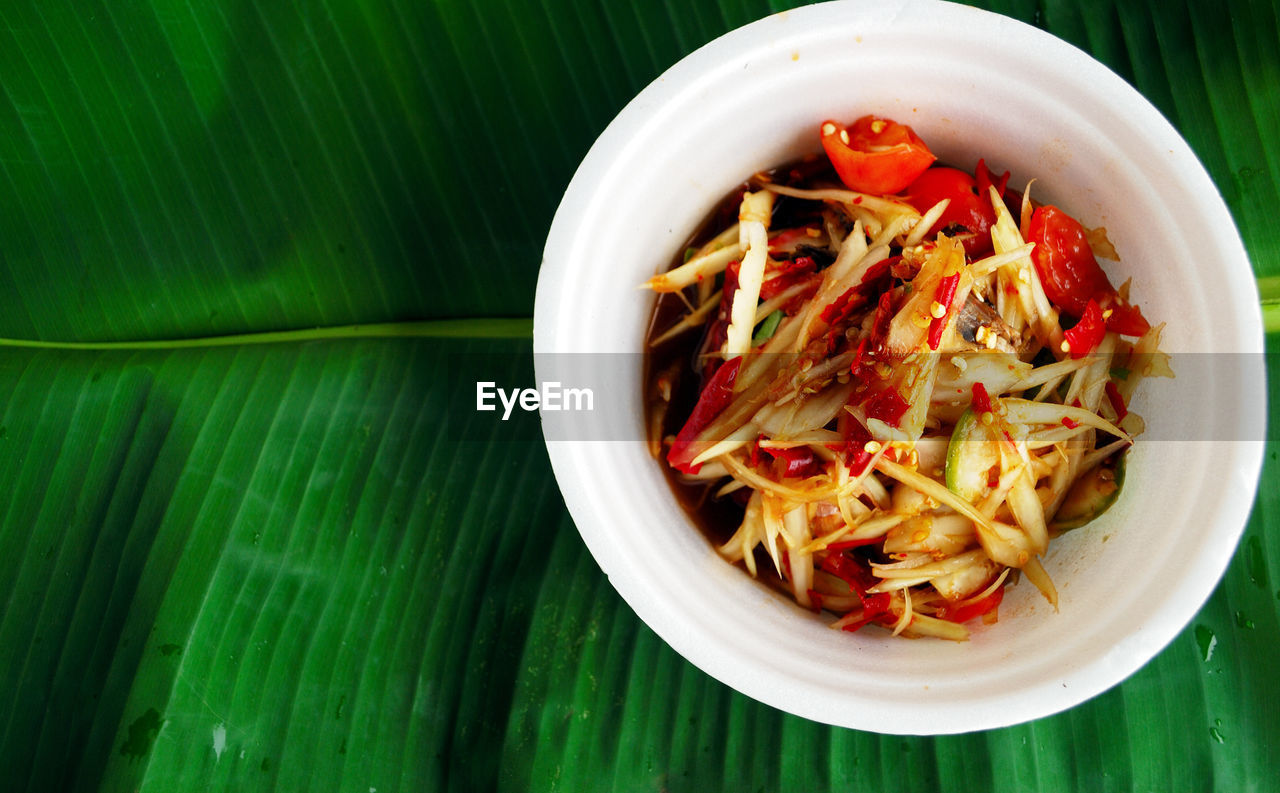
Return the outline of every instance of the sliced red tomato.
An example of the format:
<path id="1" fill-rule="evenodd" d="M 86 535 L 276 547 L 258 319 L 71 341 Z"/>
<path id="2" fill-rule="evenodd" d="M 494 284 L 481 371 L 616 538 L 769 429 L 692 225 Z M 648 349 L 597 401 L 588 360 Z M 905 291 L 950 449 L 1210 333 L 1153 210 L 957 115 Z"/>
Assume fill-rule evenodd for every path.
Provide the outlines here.
<path id="1" fill-rule="evenodd" d="M 1151 327 L 1138 307 L 1129 304 L 1121 298 L 1098 263 L 1088 243 L 1083 226 L 1071 216 L 1051 204 L 1036 209 L 1032 216 L 1027 242 L 1036 243 L 1032 258 L 1047 297 L 1069 316 L 1082 317 L 1091 298 L 1096 302 L 1104 314 L 1107 329 L 1128 336 L 1140 336 Z"/>
<path id="2" fill-rule="evenodd" d="M 869 115 L 858 119 L 848 128 L 834 121 L 825 121 L 820 128 L 822 145 L 841 180 L 852 190 L 877 195 L 897 193 L 906 187 L 930 166 L 936 158 L 911 127 L 883 118 Z"/>
<path id="3" fill-rule="evenodd" d="M 977 180 L 971 175 L 958 169 L 946 167 L 935 167 L 927 170 L 906 188 L 906 199 L 922 214 L 944 199 L 951 201 L 940 218 L 928 232 L 929 237 L 952 228 L 951 234 L 959 237 L 968 255 L 975 256 L 989 251 L 992 246 L 989 230 L 996 220 L 988 195 L 979 192 Z"/>
<path id="4" fill-rule="evenodd" d="M 1103 310 L 1113 312 L 1106 319 L 1106 328 L 1121 335 L 1135 337 L 1142 336 L 1150 329 L 1150 325 L 1143 315 L 1138 307 L 1119 300 L 1116 294 L 1115 302 L 1103 303 Z"/>
<path id="5" fill-rule="evenodd" d="M 1010 171 L 1005 171 L 999 178 L 995 178 L 985 162 L 985 158 L 980 158 L 975 169 L 975 175 L 977 183 L 977 191 L 979 196 L 988 196 L 990 187 L 996 187 L 998 195 L 1003 199 L 1011 175 Z"/>
<path id="6" fill-rule="evenodd" d="M 1084 357 L 1093 352 L 1104 339 L 1106 330 L 1104 324 L 1103 312 L 1095 300 L 1090 299 L 1079 321 L 1070 329 L 1064 332 L 1064 342 L 1067 346 L 1071 358 L 1076 359 Z"/>

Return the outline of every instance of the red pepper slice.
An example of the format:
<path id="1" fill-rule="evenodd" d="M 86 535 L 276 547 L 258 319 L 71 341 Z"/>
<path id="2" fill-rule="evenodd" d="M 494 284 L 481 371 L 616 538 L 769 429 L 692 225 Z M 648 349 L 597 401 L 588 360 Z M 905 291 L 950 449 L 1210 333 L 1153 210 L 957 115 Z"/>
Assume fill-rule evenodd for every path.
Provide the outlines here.
<path id="1" fill-rule="evenodd" d="M 1097 261 L 1088 243 L 1083 226 L 1071 216 L 1052 205 L 1036 208 L 1030 223 L 1028 241 L 1035 243 L 1032 258 L 1047 297 L 1064 312 L 1079 318 L 1084 312 L 1090 299 L 1095 300 L 1104 313 L 1111 310 L 1105 319 L 1107 329 L 1128 336 L 1141 336 L 1151 327 L 1139 309 L 1122 300 Z"/>
<path id="2" fill-rule="evenodd" d="M 1067 346 L 1070 357 L 1074 359 L 1082 358 L 1095 350 L 1105 337 L 1106 329 L 1102 311 L 1095 299 L 1089 299 L 1077 324 L 1064 332 L 1064 342 Z"/>
<path id="3" fill-rule="evenodd" d="M 828 325 L 832 325 L 844 318 L 858 305 L 862 302 L 858 287 L 850 287 L 832 302 L 823 308 L 820 314 L 821 320 Z"/>
<path id="4" fill-rule="evenodd" d="M 782 477 L 791 478 L 804 478 L 819 472 L 819 467 L 815 456 L 812 450 L 806 446 L 805 447 L 783 448 L 764 448 L 760 450 L 771 456 L 779 463 L 778 472 Z"/>
<path id="5" fill-rule="evenodd" d="M 850 373 L 856 376 L 860 375 L 859 371 L 864 364 L 864 357 L 866 353 L 867 343 L 867 339 L 862 337 L 859 341 L 855 350 L 854 358 L 850 365 Z"/>
<path id="6" fill-rule="evenodd" d="M 881 281 L 887 281 L 893 270 L 895 263 L 902 261 L 901 255 L 884 258 L 867 268 L 867 272 L 863 272 L 863 280 L 858 281 L 858 286 L 867 288 L 867 292 L 877 293 L 884 292 Z"/>
<path id="7" fill-rule="evenodd" d="M 737 374 L 742 362 L 742 356 L 737 356 L 721 365 L 704 387 L 693 410 L 678 434 L 668 453 L 668 462 L 680 472 L 692 474 L 697 473 L 701 466 L 691 464 L 699 451 L 694 449 L 694 440 L 731 402 Z"/>
<path id="8" fill-rule="evenodd" d="M 728 264 L 724 273 L 720 307 L 715 319 L 709 328 L 703 342 L 703 352 L 717 352 L 727 339 L 727 330 L 730 320 L 733 299 L 738 287 L 738 278 L 740 270 L 740 261 L 734 260 Z M 720 365 L 717 357 L 708 357 L 703 369 L 703 377 L 709 379 Z"/>
<path id="9" fill-rule="evenodd" d="M 822 310 L 820 317 L 829 326 L 826 335 L 826 343 L 828 352 L 833 352 L 842 338 L 844 329 L 841 325 L 853 312 L 865 303 L 865 295 L 856 287 L 851 287 L 838 298 Z"/>
<path id="10" fill-rule="evenodd" d="M 984 413 L 993 412 L 993 408 L 990 396 L 982 382 L 975 382 L 972 386 L 971 390 L 972 394 L 972 408 L 979 417 Z"/>
<path id="11" fill-rule="evenodd" d="M 989 595 L 969 605 L 957 607 L 945 606 L 941 607 L 936 614 L 938 618 L 957 623 L 963 623 L 992 611 L 999 605 L 1003 597 L 1004 588 L 1002 587 Z"/>
<path id="12" fill-rule="evenodd" d="M 923 214 L 944 199 L 950 200 L 947 208 L 928 232 L 929 238 L 950 227 L 959 227 L 964 230 L 960 240 L 970 258 L 991 250 L 990 228 L 997 221 L 986 190 L 979 191 L 979 182 L 968 173 L 954 168 L 936 167 L 929 169 L 907 187 L 906 196 L 909 203 Z"/>
<path id="13" fill-rule="evenodd" d="M 878 619 L 888 611 L 889 599 L 888 593 L 880 593 L 867 599 L 875 602 L 875 609 L 870 609 L 864 604 L 862 612 L 863 618 L 853 622 L 845 624 L 841 629 L 847 632 L 855 632 L 870 623 Z"/>
<path id="14" fill-rule="evenodd" d="M 937 159 L 911 127 L 886 119 L 869 115 L 860 118 L 849 128 L 828 119 L 820 128 L 822 145 L 841 180 L 853 191 L 878 195 L 897 193 L 909 185 Z"/>
<path id="15" fill-rule="evenodd" d="M 894 313 L 894 293 L 890 290 L 882 293 L 878 302 L 869 338 L 870 347 L 874 351 L 880 350 L 888 335 Z"/>
<path id="16" fill-rule="evenodd" d="M 898 427 L 902 417 L 909 410 L 910 406 L 894 387 L 889 386 L 875 394 L 866 402 L 866 414 L 868 419 L 878 419 L 893 427 Z"/>
<path id="17" fill-rule="evenodd" d="M 849 585 L 852 591 L 861 598 L 866 595 L 867 591 L 877 583 L 874 577 L 864 565 L 860 564 L 853 558 L 843 553 L 831 553 L 824 558 L 821 565 L 821 569 L 839 578 Z"/>
<path id="18" fill-rule="evenodd" d="M 1116 414 L 1116 419 L 1117 423 L 1123 420 L 1128 415 L 1128 410 L 1123 397 L 1120 393 L 1114 381 L 1108 380 L 1104 387 L 1105 393 L 1110 403 Z"/>
<path id="19" fill-rule="evenodd" d="M 942 278 L 935 296 L 935 301 L 943 307 L 944 312 L 949 312 L 956 292 L 959 279 L 959 273 Z M 946 327 L 947 313 L 942 316 L 933 318 L 929 327 L 927 340 L 931 350 L 937 350 L 941 340 L 942 334 Z"/>
<path id="20" fill-rule="evenodd" d="M 807 590 L 814 612 L 821 612 L 823 605 L 823 594 L 811 588 Z"/>
<path id="21" fill-rule="evenodd" d="M 765 275 L 761 285 L 759 295 L 761 299 L 767 300 L 788 289 L 816 272 L 816 263 L 813 258 L 806 256 L 800 256 L 791 261 L 780 263 Z"/>
<path id="22" fill-rule="evenodd" d="M 866 428 L 856 419 L 846 411 L 842 410 L 837 421 L 837 431 L 841 434 L 843 441 L 839 443 L 827 444 L 827 448 L 843 454 L 845 465 L 849 467 L 853 476 L 859 476 L 864 473 L 873 456 L 865 450 L 866 443 L 872 439 Z"/>
<path id="23" fill-rule="evenodd" d="M 867 590 L 874 586 L 877 582 L 868 569 L 842 552 L 829 553 L 822 562 L 821 569 L 843 580 L 859 599 L 862 605 L 862 619 L 844 626 L 845 631 L 855 631 L 882 615 L 888 612 L 891 599 L 889 593 L 868 594 Z"/>

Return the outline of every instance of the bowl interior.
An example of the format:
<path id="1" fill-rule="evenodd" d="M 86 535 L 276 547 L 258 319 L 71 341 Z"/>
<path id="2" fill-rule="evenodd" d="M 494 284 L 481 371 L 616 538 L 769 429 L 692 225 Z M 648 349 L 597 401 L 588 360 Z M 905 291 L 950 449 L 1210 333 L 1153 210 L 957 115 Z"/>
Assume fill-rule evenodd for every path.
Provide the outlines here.
<path id="1" fill-rule="evenodd" d="M 536 297 L 535 350 L 540 356 L 590 352 L 624 356 L 596 401 L 611 432 L 591 438 L 549 435 L 548 447 L 561 489 L 586 543 L 625 599 L 673 647 L 713 676 L 756 698 L 810 719 L 881 732 L 951 733 L 1015 723 L 1067 708 L 1117 683 L 1148 660 L 1187 623 L 1218 581 L 1239 538 L 1257 481 L 1262 433 L 1261 328 L 1252 273 L 1229 214 L 1198 161 L 1160 114 L 1119 78 L 1074 48 L 1036 29 L 993 14 L 939 2 L 840 3 L 807 7 L 770 17 L 713 42 L 675 66 L 634 100 L 601 137 L 574 178 L 552 226 Z M 1132 452 L 1123 498 L 1104 518 L 1054 541 L 1044 561 L 1061 594 L 1057 613 L 1026 582 L 1009 589 L 997 624 L 977 629 L 969 643 L 892 640 L 883 632 L 840 633 L 723 562 L 684 515 L 644 445 L 639 357 L 653 298 L 635 286 L 667 265 L 714 204 L 746 176 L 817 149 L 817 126 L 828 117 L 844 120 L 872 112 L 911 124 L 943 161 L 970 167 L 982 156 L 996 171 L 1011 170 L 1017 190 L 1033 177 L 1036 199 L 1060 205 L 1088 226 L 1104 226 L 1122 261 L 1105 263 L 1116 283 L 1132 277 L 1132 295 L 1153 322 L 1168 322 L 1163 346 L 1197 375 L 1148 382 L 1134 405 L 1152 429 Z"/>

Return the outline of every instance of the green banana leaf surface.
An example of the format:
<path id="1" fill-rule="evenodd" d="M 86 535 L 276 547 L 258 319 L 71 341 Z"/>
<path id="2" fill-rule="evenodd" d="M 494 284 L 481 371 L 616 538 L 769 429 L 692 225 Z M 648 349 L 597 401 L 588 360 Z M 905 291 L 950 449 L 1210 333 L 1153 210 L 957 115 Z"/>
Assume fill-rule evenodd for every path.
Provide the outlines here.
<path id="1" fill-rule="evenodd" d="M 1127 682 L 1068 712 L 1017 727 L 949 737 L 898 737 L 833 728 L 786 715 L 727 689 L 674 654 L 617 597 L 581 541 L 561 501 L 534 421 L 509 428 L 465 408 L 480 367 L 506 383 L 531 379 L 530 318 L 543 241 L 562 191 L 597 134 L 643 86 L 698 45 L 793 2 L 736 1 L 443 0 L 10 0 L 0 5 L 0 572 L 0 788 L 18 791 L 841 791 L 1280 790 L 1280 511 L 1278 445 L 1268 444 L 1261 491 L 1235 560 L 1207 605 L 1173 643 Z M 1146 95 L 1188 139 L 1230 206 L 1266 294 L 1280 275 L 1280 4 L 1269 2 L 994 0 L 977 4 L 1043 28 L 1091 53 Z"/>

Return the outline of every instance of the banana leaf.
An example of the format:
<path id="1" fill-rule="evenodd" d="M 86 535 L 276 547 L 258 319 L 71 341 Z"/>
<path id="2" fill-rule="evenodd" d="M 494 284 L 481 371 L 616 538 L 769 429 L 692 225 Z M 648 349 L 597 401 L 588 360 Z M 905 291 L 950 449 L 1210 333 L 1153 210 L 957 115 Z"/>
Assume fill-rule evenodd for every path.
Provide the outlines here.
<path id="1" fill-rule="evenodd" d="M 1179 638 L 1130 680 L 1070 712 L 1009 729 L 940 738 L 888 736 L 829 727 L 789 716 L 730 691 L 670 651 L 617 597 L 581 542 L 560 500 L 533 417 L 476 413 L 474 382 L 531 383 L 529 320 L 543 240 L 561 191 L 595 137 L 635 92 L 682 56 L 729 29 L 795 3 L 736 0 L 705 2 L 246 0 L 12 0 L 0 5 L 0 482 L 0 759 L 5 789 L 21 791 L 850 790 L 1273 790 L 1280 761 L 1280 684 L 1271 667 L 1280 632 L 1280 447 L 1269 443 L 1262 489 L 1240 549 L 1217 592 Z M 1094 54 L 1156 103 L 1200 155 L 1233 212 L 1264 290 L 1279 298 L 1280 6 L 1276 2 L 993 0 L 977 4 L 1042 27 Z"/>

